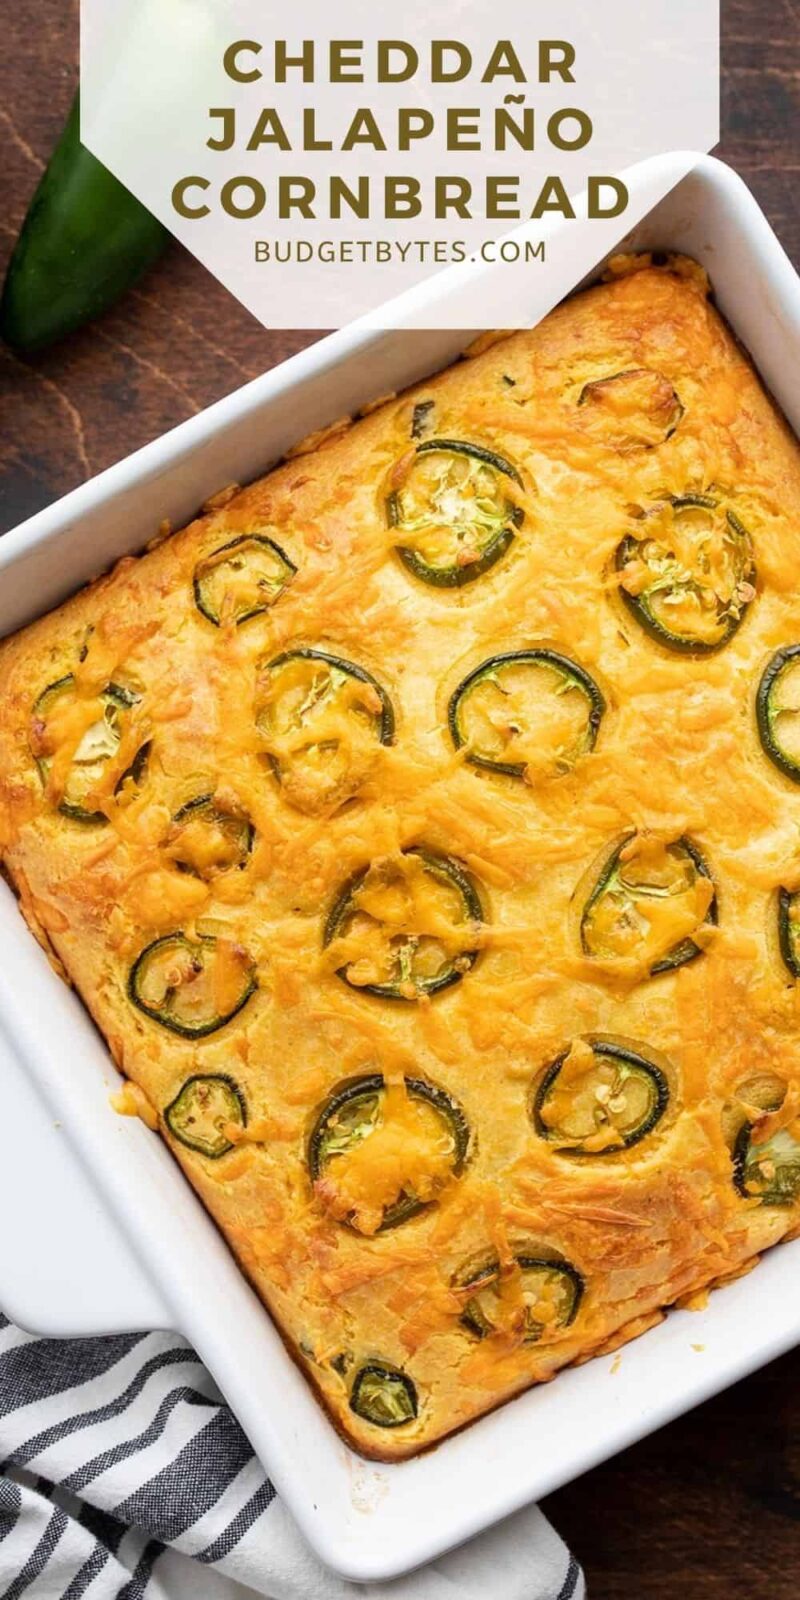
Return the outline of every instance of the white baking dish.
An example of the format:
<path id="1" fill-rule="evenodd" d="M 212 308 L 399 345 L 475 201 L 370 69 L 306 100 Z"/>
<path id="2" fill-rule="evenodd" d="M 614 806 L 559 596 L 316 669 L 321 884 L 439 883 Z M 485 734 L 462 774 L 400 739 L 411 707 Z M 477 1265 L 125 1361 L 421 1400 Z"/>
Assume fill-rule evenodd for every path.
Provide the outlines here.
<path id="1" fill-rule="evenodd" d="M 116 1116 L 107 1100 L 117 1078 L 105 1047 L 79 1001 L 56 979 L 5 890 L 0 896 L 0 1061 L 8 1091 L 4 1098 L 6 1192 L 17 1195 L 15 1228 L 0 1241 L 0 1305 L 25 1325 L 54 1335 L 162 1325 L 190 1337 L 213 1373 L 308 1539 L 325 1562 L 355 1581 L 391 1576 L 430 1558 L 576 1475 L 800 1341 L 800 1240 L 774 1251 L 752 1276 L 716 1293 L 704 1313 L 678 1313 L 615 1358 L 600 1358 L 524 1395 L 414 1462 L 392 1466 L 364 1462 L 340 1442 L 209 1219 L 163 1146 L 137 1122 Z M 253 477 L 302 434 L 445 363 L 464 346 L 464 333 L 382 333 L 357 325 L 317 345 L 130 458 L 14 531 L 0 542 L 0 634 L 46 609 L 125 551 L 138 548 L 165 515 L 178 525 L 220 484 Z M 686 251 L 707 265 L 721 306 L 794 425 L 800 431 L 800 283 L 752 197 L 734 173 L 707 157 L 634 228 L 631 246 Z M 631 186 L 643 213 L 650 188 L 671 157 L 635 168 Z M 31 1094 L 33 1081 L 47 1108 L 46 1119 Z"/>

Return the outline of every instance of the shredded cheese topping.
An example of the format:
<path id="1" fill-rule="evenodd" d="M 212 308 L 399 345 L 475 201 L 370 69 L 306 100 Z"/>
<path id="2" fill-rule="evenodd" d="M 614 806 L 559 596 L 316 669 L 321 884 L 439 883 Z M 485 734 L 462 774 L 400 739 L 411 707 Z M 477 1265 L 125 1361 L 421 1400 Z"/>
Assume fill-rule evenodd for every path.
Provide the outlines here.
<path id="1" fill-rule="evenodd" d="M 473 357 L 350 425 L 328 429 L 261 482 L 214 499 L 195 522 L 115 570 L 0 648 L 0 850 L 31 928 L 87 1001 L 116 1059 L 161 1123 L 190 1078 L 215 1077 L 234 1085 L 247 1121 L 223 1120 L 215 1152 L 171 1142 L 189 1177 L 345 1431 L 361 1448 L 400 1458 L 568 1364 L 638 1334 L 673 1304 L 735 1275 L 799 1225 L 792 1175 L 800 1112 L 799 991 L 775 939 L 777 890 L 797 888 L 800 791 L 763 754 L 753 721 L 753 698 L 765 661 L 800 638 L 800 454 L 709 301 L 702 273 L 677 259 L 661 271 L 645 260 L 615 264 L 608 282 L 563 304 L 535 330 L 483 342 Z M 584 748 L 588 699 L 553 673 L 487 684 L 473 702 L 459 751 L 447 715 L 456 688 L 488 658 L 542 647 L 581 663 L 607 701 L 597 744 Z M 337 1084 L 378 1073 L 386 1086 L 380 1117 L 310 1174 L 309 1135 Z M 357 1375 L 371 1362 L 413 1379 L 419 1410 L 385 1431 L 350 1410 Z M 425 583 L 397 547 L 439 566 L 474 564 L 505 528 L 513 532 L 502 557 L 462 588 Z M 463 1111 L 472 1138 L 456 1173 L 452 1134 L 432 1105 L 403 1092 L 406 1078 L 439 1085 Z M 567 1262 L 587 1287 L 572 1322 L 557 1277 L 516 1271 L 518 1256 Z M 496 1260 L 499 1277 L 478 1290 L 491 1334 L 465 1324 L 464 1263 Z M 778 737 L 794 750 L 797 685 L 787 673 L 776 699 Z M 660 1066 L 661 1078 L 592 1051 L 586 1040 L 609 1037 Z M 518 470 L 522 482 L 474 456 L 418 448 L 436 438 L 471 442 Z M 626 595 L 692 648 L 670 650 L 635 619 Z M 315 648 L 368 675 L 287 664 Z M 525 768 L 523 777 L 478 768 L 468 758 L 478 748 Z M 609 887 L 582 916 L 610 852 L 624 839 Z M 133 1001 L 127 985 L 144 951 L 139 978 L 150 1012 Z M 542 1073 L 559 1058 L 561 1069 L 534 1114 Z M 385 692 L 396 718 L 393 743 L 381 731 Z M 682 841 L 691 841 L 711 877 L 690 868 Z M 684 940 L 697 947 L 693 959 L 669 965 Z M 764 1078 L 781 1087 L 768 1101 L 752 1084 Z"/>

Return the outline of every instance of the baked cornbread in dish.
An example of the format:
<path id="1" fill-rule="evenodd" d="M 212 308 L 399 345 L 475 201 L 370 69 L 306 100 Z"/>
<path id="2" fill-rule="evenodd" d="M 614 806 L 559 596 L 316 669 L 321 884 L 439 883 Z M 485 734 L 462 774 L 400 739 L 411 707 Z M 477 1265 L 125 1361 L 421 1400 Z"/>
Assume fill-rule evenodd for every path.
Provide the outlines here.
<path id="1" fill-rule="evenodd" d="M 708 301 L 700 274 L 677 262 L 623 273 L 563 306 L 535 331 L 510 337 L 320 442 L 1 647 L 0 768 L 3 858 L 28 920 L 83 995 L 131 1086 L 127 1101 L 161 1129 L 347 1437 L 366 1454 L 409 1455 L 562 1366 L 624 1340 L 797 1229 L 800 1186 L 796 974 L 800 970 L 798 689 L 800 469 L 797 448 Z"/>

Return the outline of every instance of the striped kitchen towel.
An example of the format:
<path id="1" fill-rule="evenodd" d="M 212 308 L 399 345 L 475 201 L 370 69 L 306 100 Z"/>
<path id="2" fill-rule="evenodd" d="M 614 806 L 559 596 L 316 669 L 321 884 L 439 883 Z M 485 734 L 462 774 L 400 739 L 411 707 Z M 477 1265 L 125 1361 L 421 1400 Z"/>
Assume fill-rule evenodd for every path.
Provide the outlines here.
<path id="1" fill-rule="evenodd" d="M 537 1507 L 528 1508 L 471 1542 L 406 1578 L 360 1587 L 337 1578 L 317 1562 L 280 1502 L 240 1428 L 192 1349 L 175 1335 L 159 1332 L 64 1341 L 28 1336 L 0 1315 L 0 1595 L 3 1600 L 190 1600 L 252 1600 L 252 1594 L 294 1600 L 454 1600 L 583 1600 L 584 1586 L 581 1570 Z"/>

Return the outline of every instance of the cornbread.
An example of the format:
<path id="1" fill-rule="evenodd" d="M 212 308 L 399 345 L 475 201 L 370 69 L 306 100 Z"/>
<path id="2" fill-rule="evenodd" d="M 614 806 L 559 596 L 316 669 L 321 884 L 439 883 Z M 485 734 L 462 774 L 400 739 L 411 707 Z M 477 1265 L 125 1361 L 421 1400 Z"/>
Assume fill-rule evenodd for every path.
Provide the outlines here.
<path id="1" fill-rule="evenodd" d="M 345 1437 L 366 1456 L 406 1458 L 566 1365 L 612 1349 L 751 1265 L 800 1225 L 800 452 L 688 260 L 614 262 L 606 281 L 566 302 L 534 330 L 482 341 L 466 361 L 307 443 L 261 481 L 216 499 L 199 517 L 0 646 L 0 850 L 28 924 L 95 1017 L 127 1085 L 118 1103 L 160 1130 Z"/>

